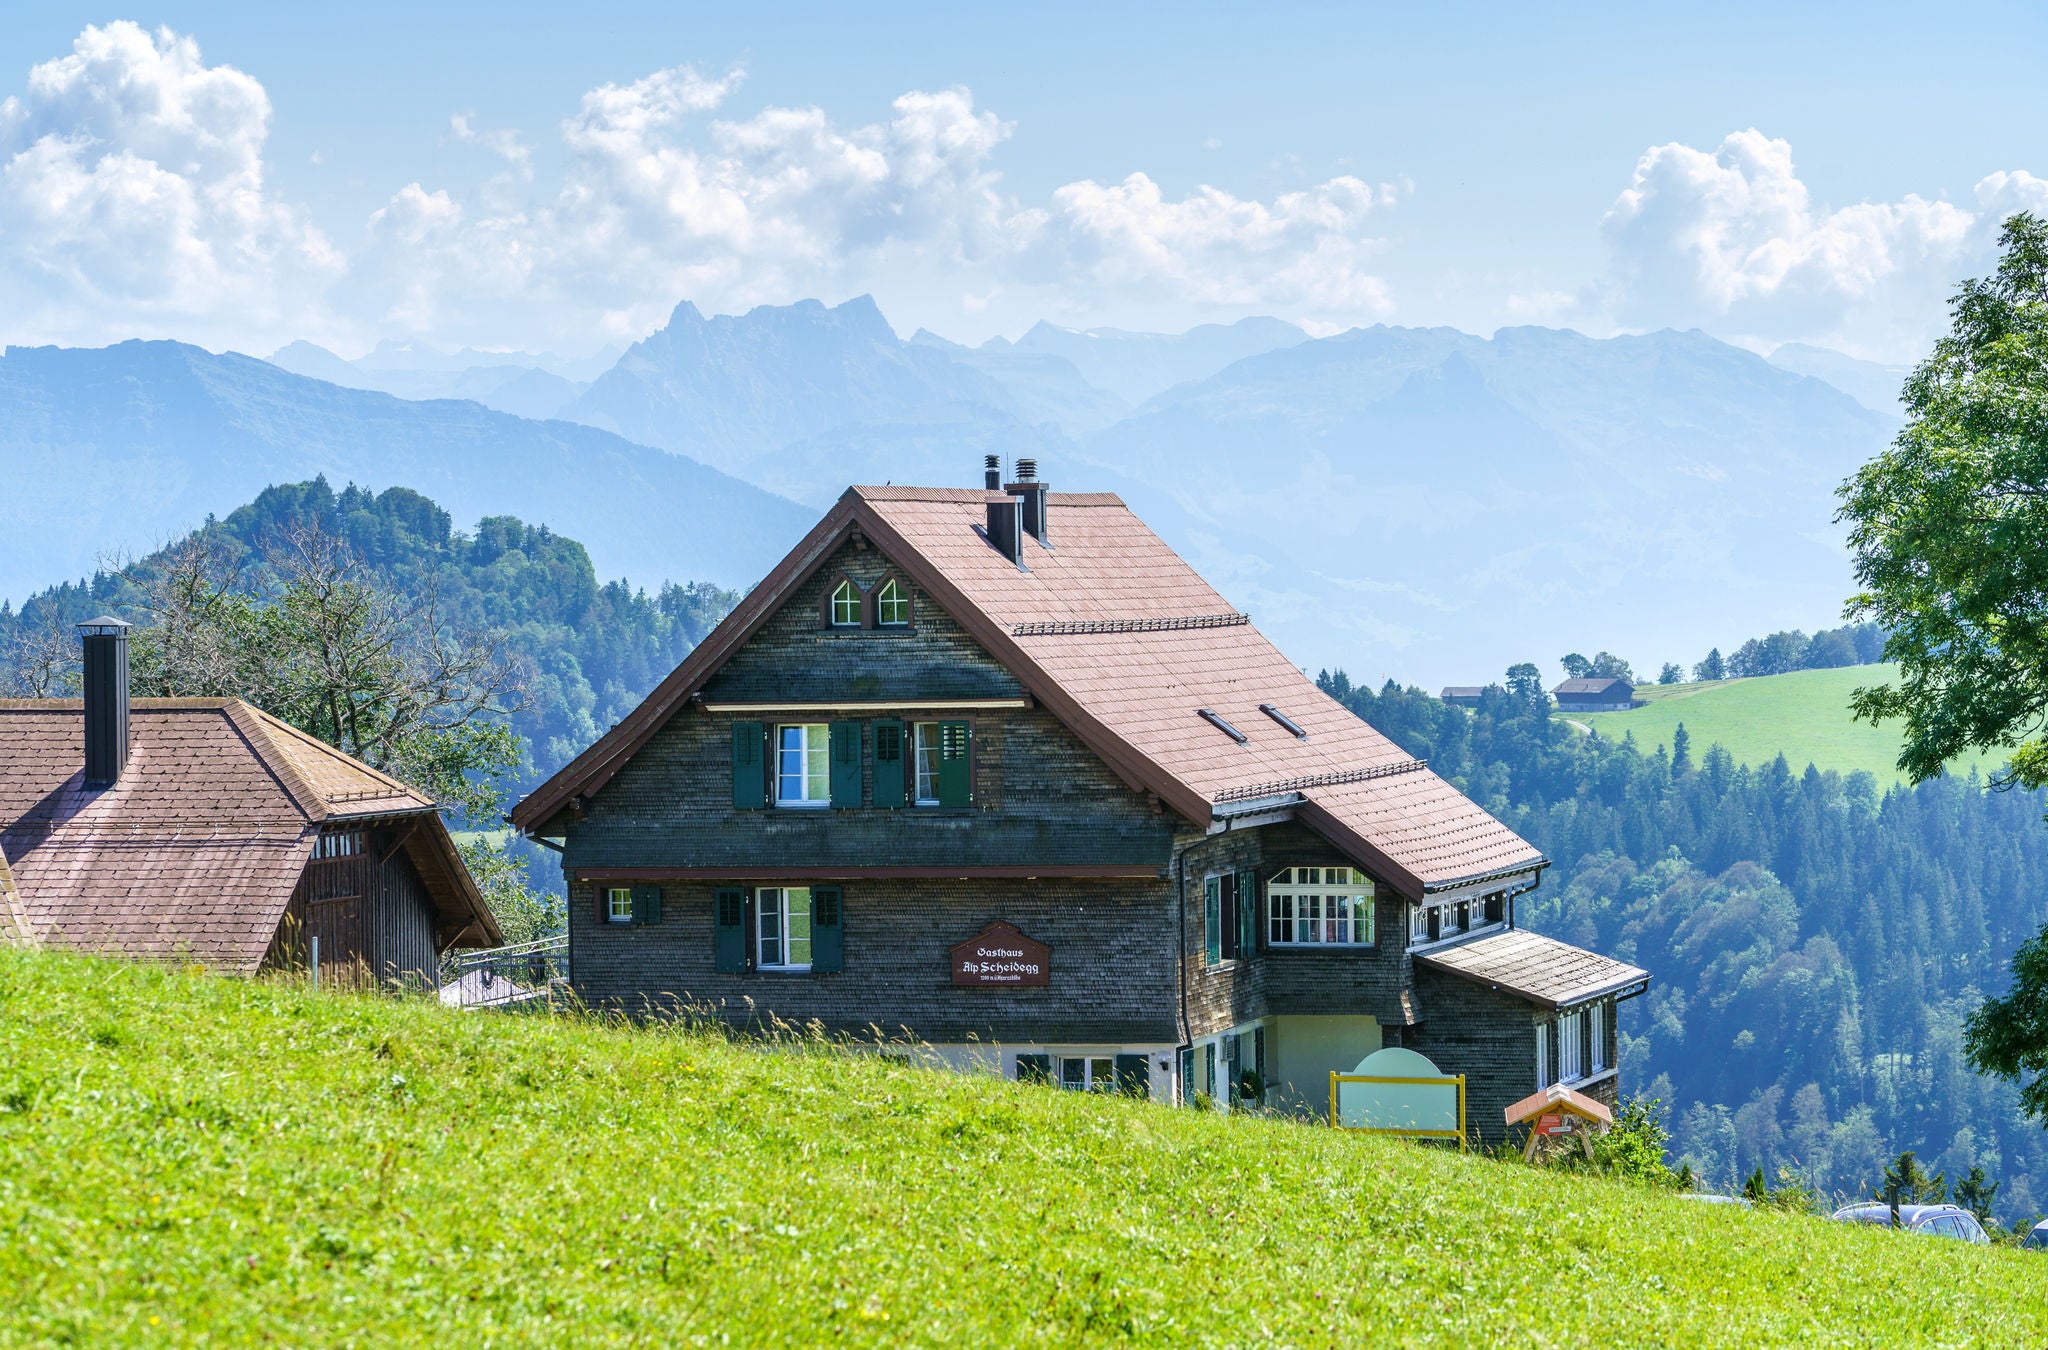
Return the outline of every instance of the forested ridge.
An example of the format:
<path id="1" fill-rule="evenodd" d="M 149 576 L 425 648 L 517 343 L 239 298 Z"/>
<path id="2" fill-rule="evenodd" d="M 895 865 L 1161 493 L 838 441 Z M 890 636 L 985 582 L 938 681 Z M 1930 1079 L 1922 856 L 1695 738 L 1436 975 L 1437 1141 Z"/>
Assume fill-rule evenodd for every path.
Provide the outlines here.
<path id="1" fill-rule="evenodd" d="M 1866 1194 L 1889 1159 L 1908 1148 L 1956 1182 L 1977 1165 L 2002 1186 L 1995 1208 L 2005 1220 L 2034 1214 L 2048 1195 L 2048 1132 L 2019 1115 L 2016 1088 L 1973 1073 L 1963 1058 L 1963 1020 L 1984 994 L 2002 991 L 2011 952 L 2040 928 L 2048 898 L 2048 796 L 1991 789 L 1974 775 L 1879 791 L 1871 774 L 1841 775 L 1787 762 L 1740 766 L 1718 747 L 1645 746 L 1581 735 L 1550 716 L 1533 666 L 1521 677 L 1489 690 L 1470 714 L 1411 688 L 1355 689 L 1341 671 L 1318 677 L 1323 687 L 1530 839 L 1554 862 L 1540 889 L 1518 902 L 1518 918 L 1534 929 L 1643 965 L 1654 976 L 1649 994 L 1624 1004 L 1620 1023 L 1625 1090 L 1661 1098 L 1670 1115 L 1675 1150 L 1716 1185 L 1733 1185 L 1757 1167 L 1794 1170 L 1825 1191 Z"/>
<path id="2" fill-rule="evenodd" d="M 700 583 L 668 583 L 652 593 L 620 581 L 600 582 L 582 543 L 509 516 L 486 517 L 470 533 L 455 528 L 451 515 L 421 494 L 399 486 L 375 492 L 351 484 L 338 492 L 323 479 L 266 488 L 253 502 L 206 526 L 252 553 L 267 537 L 310 524 L 339 539 L 392 589 L 413 595 L 431 587 L 446 622 L 495 630 L 524 664 L 523 695 L 511 726 L 527 743 L 527 756 L 514 789 L 530 787 L 586 747 L 639 702 L 737 601 L 737 593 Z M 139 581 L 162 555 L 105 565 L 89 578 L 53 587 L 27 600 L 18 612 L 0 604 L 0 647 L 16 646 L 44 633 L 69 641 L 68 625 L 110 610 L 120 617 L 146 623 Z M 260 588 L 264 578 L 251 572 L 246 584 Z"/>

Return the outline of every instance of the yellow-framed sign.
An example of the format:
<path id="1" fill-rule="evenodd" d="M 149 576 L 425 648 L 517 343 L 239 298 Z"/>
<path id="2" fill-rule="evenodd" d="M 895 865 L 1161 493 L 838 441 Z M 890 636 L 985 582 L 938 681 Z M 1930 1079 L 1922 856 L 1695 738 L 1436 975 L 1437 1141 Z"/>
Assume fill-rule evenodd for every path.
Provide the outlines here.
<path id="1" fill-rule="evenodd" d="M 1412 1050 L 1388 1047 L 1367 1057 L 1350 1074 L 1330 1073 L 1330 1122 L 1333 1128 L 1400 1136 L 1457 1138 L 1465 1146 L 1466 1081 L 1464 1075 L 1443 1075 L 1429 1059 Z"/>

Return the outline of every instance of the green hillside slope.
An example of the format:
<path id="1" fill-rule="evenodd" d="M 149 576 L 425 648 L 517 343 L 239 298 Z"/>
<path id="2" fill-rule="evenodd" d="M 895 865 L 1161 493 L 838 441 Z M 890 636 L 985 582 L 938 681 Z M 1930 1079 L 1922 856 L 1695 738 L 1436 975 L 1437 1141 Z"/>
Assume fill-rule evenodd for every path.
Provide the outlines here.
<path id="1" fill-rule="evenodd" d="M 1884 783 L 1903 780 L 1895 766 L 1902 739 L 1897 723 L 1878 726 L 1852 719 L 1847 703 L 1854 688 L 1890 681 L 1894 672 L 1888 665 L 1800 671 L 1747 679 L 1636 687 L 1643 706 L 1627 712 L 1559 715 L 1617 739 L 1630 732 L 1646 751 L 1660 744 L 1670 746 L 1677 723 L 1685 723 L 1695 759 L 1715 742 L 1727 748 L 1738 763 L 1767 764 L 1782 751 L 1796 772 L 1809 763 L 1845 774 L 1866 769 Z M 1973 763 L 1987 776 L 2002 764 L 2002 756 L 1964 756 L 1950 764 L 1950 772 L 1966 773 Z"/>
<path id="2" fill-rule="evenodd" d="M 587 1019 L 510 1018 L 59 956 L 0 951 L 0 1343 L 468 1345 L 930 1343 L 1354 1344 L 1400 1342 L 1571 1344 L 2043 1342 L 2048 1326 L 2037 1257 L 1789 1216 L 1688 1204 L 1666 1194 L 1276 1121 L 1220 1116 L 947 1074 L 814 1048 L 746 1049 L 689 1030 L 620 1030 Z"/>

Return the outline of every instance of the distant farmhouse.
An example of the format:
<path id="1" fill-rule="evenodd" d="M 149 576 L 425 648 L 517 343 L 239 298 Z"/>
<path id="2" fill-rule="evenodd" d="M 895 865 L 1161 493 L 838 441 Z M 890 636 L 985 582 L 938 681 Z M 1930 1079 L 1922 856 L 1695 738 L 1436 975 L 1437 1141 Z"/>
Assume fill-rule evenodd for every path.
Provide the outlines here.
<path id="1" fill-rule="evenodd" d="M 1636 707 L 1632 683 L 1618 678 L 1593 677 L 1566 680 L 1552 691 L 1560 710 L 1586 712 L 1624 711 Z"/>
<path id="2" fill-rule="evenodd" d="M 1442 689 L 1440 697 L 1442 702 L 1459 707 L 1475 709 L 1479 707 L 1485 688 L 1478 686 L 1449 686 Z"/>
<path id="3" fill-rule="evenodd" d="M 130 956 L 190 960 L 227 973 L 308 967 L 316 937 L 323 982 L 436 984 L 441 954 L 453 947 L 492 947 L 504 939 L 431 799 L 238 699 L 129 699 L 127 624 L 104 617 L 86 625 L 83 700 L 0 700 L 0 941 Z"/>
<path id="4" fill-rule="evenodd" d="M 1386 1046 L 1413 1049 L 1468 1080 L 1468 1122 L 1498 1139 L 1507 1105 L 1560 1081 L 1612 1105 L 1618 1093 L 1615 1003 L 1645 990 L 1646 971 L 1519 928 L 1516 907 L 1548 862 L 1538 850 L 1325 693 L 1111 494 L 1052 494 L 1021 459 L 1015 483 L 989 468 L 984 489 L 855 487 L 635 711 L 513 810 L 516 827 L 563 851 L 574 988 L 599 1007 L 710 1011 L 743 1028 L 793 1022 L 868 1040 L 880 1029 L 939 1061 L 1078 1091 L 1119 1091 L 1227 1110 L 1266 1106 L 1318 1117 L 1329 1111 L 1330 1077 Z"/>

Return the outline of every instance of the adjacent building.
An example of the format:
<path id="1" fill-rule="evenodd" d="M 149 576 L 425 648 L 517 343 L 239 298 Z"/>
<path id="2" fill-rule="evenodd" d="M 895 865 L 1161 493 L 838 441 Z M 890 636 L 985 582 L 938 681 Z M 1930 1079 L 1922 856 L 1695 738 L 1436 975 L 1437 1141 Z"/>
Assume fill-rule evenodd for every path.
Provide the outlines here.
<path id="1" fill-rule="evenodd" d="M 1455 706 L 1471 709 L 1479 708 L 1484 692 L 1484 686 L 1449 686 L 1442 689 L 1440 696 L 1442 702 Z"/>
<path id="2" fill-rule="evenodd" d="M 1552 690 L 1554 698 L 1560 710 L 1586 712 L 1625 711 L 1635 707 L 1633 686 L 1629 681 L 1609 676 L 1568 679 Z"/>
<path id="3" fill-rule="evenodd" d="M 1644 989 L 1646 972 L 1519 928 L 1515 908 L 1547 865 L 1536 849 L 1325 694 L 1111 494 L 1052 494 L 1021 460 L 1016 481 L 975 490 L 856 486 L 632 714 L 517 806 L 513 823 L 563 854 L 574 984 L 591 1003 L 645 1013 L 690 1006 L 747 1027 L 785 1021 L 912 1044 L 951 1063 L 1069 1087 L 1322 1113 L 1330 1075 L 1387 1044 L 1413 1047 L 1470 1081 L 1469 1120 L 1498 1134 L 1503 1107 L 1556 1080 L 1615 1099 L 1615 1003 Z"/>
<path id="4" fill-rule="evenodd" d="M 126 624 L 106 617 L 85 626 L 84 699 L 0 701 L 0 940 L 139 957 L 190 960 L 230 974 L 308 966 L 317 940 L 323 981 L 432 986 L 445 950 L 501 944 L 502 936 L 431 799 L 237 699 L 129 699 Z"/>

